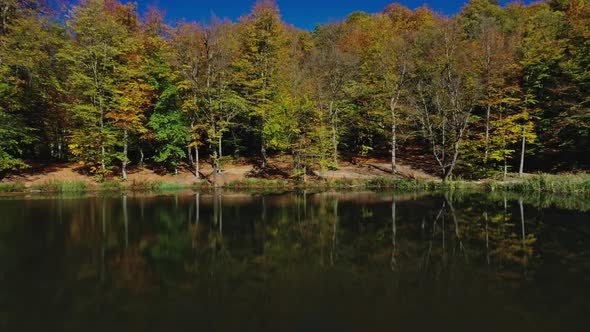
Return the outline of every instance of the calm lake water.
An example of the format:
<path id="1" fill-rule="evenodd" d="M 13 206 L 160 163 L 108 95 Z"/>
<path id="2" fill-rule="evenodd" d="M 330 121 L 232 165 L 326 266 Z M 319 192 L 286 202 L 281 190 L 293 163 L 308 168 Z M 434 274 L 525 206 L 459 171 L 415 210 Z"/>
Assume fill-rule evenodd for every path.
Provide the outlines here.
<path id="1" fill-rule="evenodd" d="M 453 194 L 405 195 L 382 192 L 248 194 L 226 192 L 168 194 L 118 194 L 75 197 L 61 196 L 0 197 L 0 331 L 423 331 L 587 331 L 590 320 L 590 200 L 583 197 L 523 197 L 501 194 Z"/>

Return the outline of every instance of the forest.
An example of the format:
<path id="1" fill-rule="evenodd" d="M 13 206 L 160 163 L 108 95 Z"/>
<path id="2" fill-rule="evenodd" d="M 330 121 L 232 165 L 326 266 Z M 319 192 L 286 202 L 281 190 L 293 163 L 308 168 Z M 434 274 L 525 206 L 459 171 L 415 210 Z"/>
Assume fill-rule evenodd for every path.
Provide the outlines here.
<path id="1" fill-rule="evenodd" d="M 156 7 L 139 14 L 137 4 L 108 0 L 81 0 L 57 8 L 42 0 L 0 0 L 0 177 L 26 169 L 32 162 L 78 162 L 87 174 L 99 177 L 115 176 L 126 180 L 129 168 L 147 164 L 164 166 L 173 174 L 180 167 L 190 168 L 198 179 L 203 162 L 220 167 L 229 160 L 247 158 L 263 171 L 271 158 L 281 155 L 290 158 L 292 178 L 302 177 L 311 170 L 337 169 L 341 161 L 367 156 L 381 157 L 391 164 L 390 171 L 395 175 L 399 157 L 428 156 L 436 167 L 437 176 L 445 180 L 458 176 L 473 179 L 516 173 L 582 171 L 590 169 L 590 0 L 548 0 L 527 5 L 517 2 L 501 7 L 498 0 L 471 0 L 458 14 L 450 17 L 435 12 L 425 6 L 412 10 L 394 2 L 378 13 L 354 12 L 342 21 L 319 25 L 312 31 L 300 30 L 284 22 L 274 0 L 260 0 L 236 22 L 212 17 L 207 24 L 180 21 L 172 25 Z"/>

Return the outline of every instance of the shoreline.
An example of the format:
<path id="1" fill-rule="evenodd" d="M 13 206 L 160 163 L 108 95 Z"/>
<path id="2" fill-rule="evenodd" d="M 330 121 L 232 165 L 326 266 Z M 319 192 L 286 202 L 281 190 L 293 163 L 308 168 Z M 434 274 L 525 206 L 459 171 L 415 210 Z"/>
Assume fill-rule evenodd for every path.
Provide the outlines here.
<path id="1" fill-rule="evenodd" d="M 538 174 L 519 179 L 511 179 L 507 181 L 499 181 L 488 179 L 477 181 L 458 180 L 454 181 L 404 179 L 406 178 L 376 176 L 363 179 L 325 179 L 311 180 L 304 183 L 288 179 L 275 179 L 247 178 L 220 184 L 216 186 L 206 180 L 187 182 L 185 178 L 178 181 L 162 180 L 122 181 L 118 180 L 101 182 L 89 179 L 82 181 L 74 179 L 55 180 L 49 179 L 43 182 L 12 181 L 0 182 L 0 193 L 7 194 L 64 193 L 89 192 L 159 192 L 189 190 L 214 190 L 219 189 L 239 191 L 264 190 L 262 191 L 321 189 L 356 190 L 362 189 L 371 190 L 390 190 L 400 192 L 433 192 L 443 190 L 467 190 L 491 192 L 545 193 L 562 194 L 590 194 L 590 174 L 565 174 L 561 175 L 547 174 Z"/>

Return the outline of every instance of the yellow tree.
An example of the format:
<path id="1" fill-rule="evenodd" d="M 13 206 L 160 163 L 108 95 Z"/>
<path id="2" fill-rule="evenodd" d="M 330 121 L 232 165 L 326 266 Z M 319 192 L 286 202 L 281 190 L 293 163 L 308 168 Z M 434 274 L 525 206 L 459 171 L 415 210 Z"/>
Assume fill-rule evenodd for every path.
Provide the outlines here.
<path id="1" fill-rule="evenodd" d="M 69 66 L 70 74 L 67 84 L 73 96 L 71 103 L 70 117 L 74 125 L 70 137 L 69 147 L 72 154 L 85 165 L 90 167 L 91 172 L 105 176 L 110 169 L 111 161 L 118 157 L 115 148 L 118 144 L 116 128 L 107 116 L 108 111 L 118 108 L 118 84 L 122 78 L 119 68 L 125 67 L 128 60 L 127 55 L 131 42 L 126 23 L 121 21 L 113 7 L 116 2 L 104 0 L 85 0 L 72 10 L 71 18 L 67 23 L 73 41 L 69 47 L 62 50 L 59 57 Z"/>
<path id="2" fill-rule="evenodd" d="M 203 120 L 203 114 L 205 106 L 203 91 L 203 79 L 207 74 L 207 70 L 205 66 L 206 48 L 204 44 L 204 33 L 203 29 L 200 25 L 193 23 L 181 23 L 174 30 L 168 44 L 168 55 L 175 78 L 175 85 L 174 89 L 178 90 L 181 101 L 181 108 L 189 120 L 188 130 L 191 131 L 186 134 L 190 137 L 190 142 L 187 148 L 189 159 L 194 161 L 195 177 L 199 178 L 200 166 L 200 160 L 199 147 L 204 144 L 203 137 L 207 127 Z M 194 149 L 195 154 L 193 159 L 191 148 Z"/>
<path id="3" fill-rule="evenodd" d="M 373 68 L 373 75 L 382 83 L 380 91 L 383 96 L 385 109 L 389 109 L 389 114 L 392 174 L 396 174 L 397 168 L 396 153 L 398 145 L 399 107 L 403 105 L 402 94 L 406 89 L 414 69 L 412 61 L 415 40 L 418 33 L 422 30 L 431 27 L 434 22 L 434 15 L 427 7 L 420 8 L 413 12 L 409 9 L 399 4 L 392 4 L 387 7 L 382 15 L 377 16 L 378 26 L 372 31 L 379 34 Z"/>
<path id="4" fill-rule="evenodd" d="M 113 1 L 111 9 L 118 21 L 126 27 L 128 35 L 126 51 L 124 55 L 124 63 L 118 70 L 119 77 L 113 104 L 111 109 L 106 113 L 105 117 L 113 121 L 113 126 L 122 133 L 123 153 L 118 157 L 121 161 L 121 171 L 123 180 L 127 180 L 127 171 L 130 134 L 141 135 L 146 133 L 146 112 L 153 98 L 153 88 L 148 82 L 147 71 L 145 71 L 145 53 L 142 42 L 143 36 L 139 18 L 137 14 L 136 5 L 132 4 L 123 5 Z"/>
<path id="5" fill-rule="evenodd" d="M 277 97 L 277 75 L 280 65 L 280 59 L 286 51 L 286 28 L 280 17 L 280 12 L 274 0 L 260 0 L 255 3 L 250 14 L 240 19 L 238 31 L 240 40 L 238 59 L 233 64 L 236 69 L 235 80 L 236 90 L 246 101 L 251 114 L 252 126 L 260 141 L 261 167 L 265 169 L 267 165 L 267 152 L 268 142 L 276 133 L 276 125 L 269 125 L 269 119 L 276 105 Z"/>

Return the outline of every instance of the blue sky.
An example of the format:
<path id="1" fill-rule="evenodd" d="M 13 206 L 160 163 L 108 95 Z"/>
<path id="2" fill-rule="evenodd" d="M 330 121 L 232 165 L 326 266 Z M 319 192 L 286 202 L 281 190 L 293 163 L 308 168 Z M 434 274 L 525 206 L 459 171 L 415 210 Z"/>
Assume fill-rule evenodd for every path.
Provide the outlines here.
<path id="1" fill-rule="evenodd" d="M 392 0 L 277 0 L 283 18 L 286 22 L 303 29 L 312 29 L 319 23 L 327 23 L 345 18 L 350 13 L 358 10 L 373 13 L 380 12 L 389 4 L 396 1 Z M 214 14 L 219 17 L 235 20 L 239 17 L 248 13 L 255 0 L 136 0 L 139 4 L 141 13 L 150 5 L 154 5 L 158 8 L 165 11 L 167 19 L 172 22 L 184 19 L 188 21 L 206 22 Z M 437 11 L 449 15 L 458 12 L 468 0 L 397 0 L 401 3 L 413 9 L 424 4 Z M 501 1 L 505 4 L 510 1 Z"/>

